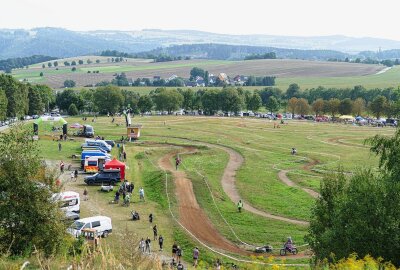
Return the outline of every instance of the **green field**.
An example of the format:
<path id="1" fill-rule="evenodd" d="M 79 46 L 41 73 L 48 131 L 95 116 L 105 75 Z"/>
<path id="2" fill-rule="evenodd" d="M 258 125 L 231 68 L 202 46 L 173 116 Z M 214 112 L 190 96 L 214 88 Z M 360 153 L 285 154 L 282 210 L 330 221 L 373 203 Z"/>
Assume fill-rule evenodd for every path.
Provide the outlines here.
<path id="1" fill-rule="evenodd" d="M 208 263 L 220 256 L 209 251 L 176 225 L 168 210 L 168 202 L 165 190 L 165 174 L 158 168 L 157 163 L 165 154 L 183 151 L 182 146 L 191 146 L 198 150 L 195 154 L 182 155 L 183 165 L 180 170 L 184 170 L 192 183 L 196 200 L 220 234 L 231 242 L 238 244 L 242 241 L 256 246 L 268 243 L 278 249 L 289 234 L 299 246 L 305 243 L 303 238 L 307 231 L 307 226 L 300 225 L 263 217 L 247 211 L 241 214 L 237 213 L 235 204 L 224 191 L 220 181 L 230 156 L 217 145 L 226 146 L 233 149 L 244 158 L 244 162 L 237 173 L 236 186 L 241 198 L 259 210 L 286 218 L 308 221 L 314 199 L 301 188 L 310 188 L 318 192 L 320 180 L 324 173 L 336 172 L 340 165 L 347 173 L 363 167 L 377 167 L 377 161 L 363 144 L 364 139 L 377 134 L 393 134 L 394 128 L 374 128 L 349 125 L 292 121 L 276 130 L 270 120 L 232 118 L 167 116 L 163 117 L 135 117 L 132 122 L 143 124 L 142 136 L 138 142 L 127 144 L 128 179 L 135 183 L 133 206 L 129 208 L 107 204 L 112 200 L 113 194 L 105 194 L 98 191 L 98 187 L 89 187 L 90 200 L 82 204 L 82 215 L 104 214 L 112 217 L 116 232 L 108 240 L 113 246 L 121 240 L 119 236 L 126 230 L 132 231 L 135 238 L 151 236 L 151 226 L 147 221 L 148 213 L 154 213 L 159 229 L 166 240 L 166 251 L 175 239 L 185 248 L 184 259 L 190 261 L 190 251 L 194 245 L 200 245 L 203 260 Z M 51 139 L 51 132 L 42 132 L 40 142 L 43 157 L 49 160 L 60 161 L 75 164 L 69 157 L 79 152 L 80 139 L 64 142 L 62 152 L 58 151 L 56 142 Z M 112 124 L 110 118 L 103 117 L 92 123 L 97 134 L 116 140 L 125 135 L 125 128 L 115 124 L 124 122 L 123 118 L 116 118 L 116 123 Z M 179 199 L 174 196 L 174 180 L 170 179 L 168 193 L 171 198 L 172 212 L 179 217 Z M 278 176 L 280 170 L 288 171 L 287 175 L 296 185 L 291 187 L 281 181 Z M 139 222 L 129 221 L 129 214 L 132 208 L 140 212 L 143 220 Z M 137 191 L 140 186 L 144 186 L 147 198 L 146 203 L 139 203 Z M 68 188 L 81 192 L 85 186 L 81 180 L 77 183 L 66 184 Z M 66 118 L 69 123 L 82 122 L 81 118 Z M 298 156 L 292 156 L 289 150 L 295 146 L 298 151 Z M 307 262 L 307 257 L 286 262 Z M 231 254 L 238 258 L 247 258 L 243 255 Z M 232 261 L 223 257 L 223 261 Z"/>
<path id="2" fill-rule="evenodd" d="M 381 74 L 375 74 L 384 68 L 383 66 L 375 65 L 340 63 L 316 61 L 289 60 L 285 59 L 244 61 L 202 60 L 191 60 L 154 63 L 141 59 L 130 59 L 126 62 L 113 63 L 108 61 L 103 56 L 100 63 L 77 65 L 75 73 L 71 71 L 72 66 L 68 67 L 62 66 L 63 59 L 59 60 L 60 64 L 57 71 L 55 67 L 41 69 L 41 64 L 34 65 L 26 69 L 13 70 L 13 76 L 18 79 L 34 83 L 44 83 L 56 88 L 63 88 L 63 82 L 68 79 L 74 80 L 78 87 L 95 84 L 105 80 L 111 81 L 115 73 L 125 72 L 128 78 L 151 78 L 156 75 L 166 79 L 175 74 L 188 79 L 190 69 L 197 66 L 202 68 L 216 75 L 223 72 L 233 77 L 237 75 L 276 76 L 276 87 L 286 90 L 291 83 L 298 83 L 303 90 L 319 86 L 340 88 L 353 87 L 357 85 L 362 85 L 368 89 L 388 87 L 398 87 L 400 83 L 400 67 L 397 66 Z M 144 88 L 132 88 L 139 92 L 146 93 L 156 87 Z M 88 73 L 99 70 L 99 74 Z M 250 87 L 250 89 L 259 89 L 263 87 Z M 43 77 L 39 77 L 41 72 L 45 73 Z M 88 56 L 80 58 L 86 60 Z M 96 59 L 91 56 L 92 60 Z"/>

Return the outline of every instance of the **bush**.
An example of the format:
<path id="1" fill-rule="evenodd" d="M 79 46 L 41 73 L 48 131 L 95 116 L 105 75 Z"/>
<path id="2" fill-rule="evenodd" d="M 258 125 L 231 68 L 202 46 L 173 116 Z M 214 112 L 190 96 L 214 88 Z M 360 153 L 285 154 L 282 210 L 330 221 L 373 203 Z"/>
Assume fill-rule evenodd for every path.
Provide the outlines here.
<path id="1" fill-rule="evenodd" d="M 75 87 L 76 85 L 75 81 L 71 80 L 65 80 L 64 83 L 64 87 L 69 88 Z"/>

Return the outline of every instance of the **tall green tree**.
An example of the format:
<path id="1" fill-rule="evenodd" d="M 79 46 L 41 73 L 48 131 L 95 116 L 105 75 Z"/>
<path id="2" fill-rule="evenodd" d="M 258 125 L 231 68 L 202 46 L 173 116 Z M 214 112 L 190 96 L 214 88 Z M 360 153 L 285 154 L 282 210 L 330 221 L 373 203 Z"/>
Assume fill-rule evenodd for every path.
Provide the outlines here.
<path id="1" fill-rule="evenodd" d="M 324 110 L 324 99 L 323 101 L 320 97 L 319 99 L 315 100 L 312 105 L 312 109 L 314 112 L 316 117 L 321 114 Z"/>
<path id="2" fill-rule="evenodd" d="M 40 93 L 39 89 L 35 87 L 29 87 L 28 97 L 29 101 L 29 109 L 28 114 L 31 115 L 38 115 L 42 114 L 44 110 L 44 106 Z"/>
<path id="3" fill-rule="evenodd" d="M 364 99 L 360 98 L 357 98 L 353 103 L 353 115 L 357 116 L 361 116 L 364 112 L 366 107 L 366 103 Z"/>
<path id="4" fill-rule="evenodd" d="M 207 90 L 206 90 L 201 97 L 201 102 L 204 112 L 208 115 L 214 115 L 220 108 L 219 91 L 215 89 Z"/>
<path id="5" fill-rule="evenodd" d="M 8 75 L 0 74 L 0 87 L 4 90 L 8 100 L 7 109 L 7 117 L 20 117 L 25 115 L 28 111 L 28 86 L 15 80 L 12 76 Z"/>
<path id="6" fill-rule="evenodd" d="M 336 98 L 333 98 L 329 100 L 327 104 L 329 112 L 330 112 L 332 117 L 335 117 L 338 112 L 339 112 L 340 100 Z"/>
<path id="7" fill-rule="evenodd" d="M 221 90 L 220 95 L 221 105 L 221 109 L 225 112 L 232 112 L 236 114 L 237 113 L 243 108 L 244 102 L 242 96 L 240 95 L 239 94 L 238 90 L 232 87 L 225 87 L 225 88 Z"/>
<path id="8" fill-rule="evenodd" d="M 274 96 L 270 96 L 267 102 L 266 106 L 267 110 L 271 112 L 272 113 L 273 113 L 279 110 L 279 102 Z"/>
<path id="9" fill-rule="evenodd" d="M 138 113 L 139 111 L 138 106 L 138 102 L 140 97 L 138 93 L 133 91 L 127 90 L 121 90 L 124 100 L 123 103 L 123 108 L 126 109 L 131 109 L 134 113 Z"/>
<path id="10" fill-rule="evenodd" d="M 70 105 L 73 103 L 77 106 L 78 110 L 79 110 L 83 108 L 83 100 L 82 100 L 80 95 L 75 91 L 70 89 L 66 89 L 66 90 L 57 93 L 56 99 L 56 103 L 59 109 L 63 111 L 67 111 Z"/>
<path id="11" fill-rule="evenodd" d="M 94 103 L 94 94 L 95 90 L 93 89 L 83 89 L 79 91 L 80 100 L 82 100 L 82 105 L 81 109 L 89 113 L 97 111 L 97 109 Z"/>
<path id="12" fill-rule="evenodd" d="M 94 94 L 94 101 L 95 105 L 99 110 L 99 112 L 105 114 L 109 113 L 113 114 L 119 111 L 121 108 L 123 104 L 124 99 L 120 89 L 118 87 L 109 85 L 111 86 L 98 87 L 95 91 Z"/>
<path id="13" fill-rule="evenodd" d="M 154 104 L 150 96 L 148 95 L 142 95 L 144 96 L 140 96 L 138 103 L 138 107 L 140 112 L 142 113 L 151 112 L 152 109 Z"/>
<path id="14" fill-rule="evenodd" d="M 156 94 L 154 97 L 154 102 L 158 111 L 166 111 L 170 114 L 175 110 L 181 108 L 184 99 L 182 95 L 177 90 L 173 89 L 159 88 L 161 89 L 156 89 Z"/>
<path id="15" fill-rule="evenodd" d="M 207 71 L 205 71 L 204 78 L 205 86 L 208 87 L 209 83 L 209 72 Z"/>
<path id="16" fill-rule="evenodd" d="M 371 111 L 378 120 L 386 110 L 387 102 L 387 98 L 381 95 L 379 95 L 370 103 L 370 107 L 369 105 Z"/>
<path id="17" fill-rule="evenodd" d="M 203 69 L 196 67 L 195 67 L 191 69 L 190 74 L 190 79 L 192 80 L 198 76 L 203 77 L 204 79 L 205 75 L 205 71 Z"/>
<path id="18" fill-rule="evenodd" d="M 0 86 L 0 121 L 4 121 L 6 119 L 7 115 L 7 108 L 8 100 L 6 94 L 6 93 Z"/>
<path id="19" fill-rule="evenodd" d="M 341 99 L 339 106 L 339 113 L 342 115 L 347 115 L 351 114 L 353 108 L 353 102 L 349 99 L 351 98 L 347 98 L 342 100 Z"/>
<path id="20" fill-rule="evenodd" d="M 9 132 L 0 133 L 0 188 L 1 192 L 0 215 L 0 254 L 23 255 L 29 255 L 36 249 L 44 252 L 48 257 L 58 252 L 63 244 L 66 236 L 66 228 L 64 224 L 61 220 L 62 215 L 58 206 L 53 203 L 51 199 L 52 193 L 58 191 L 53 184 L 55 180 L 46 173 L 42 173 L 44 161 L 41 157 L 37 142 L 31 139 L 32 133 L 22 126 L 18 125 L 10 128 Z M 39 182 L 47 186 L 38 184 Z"/>
<path id="21" fill-rule="evenodd" d="M 299 97 L 300 95 L 300 88 L 298 84 L 294 83 L 292 84 L 290 84 L 286 92 L 286 98 L 289 99 L 293 97 Z"/>
<path id="22" fill-rule="evenodd" d="M 183 101 L 182 108 L 186 110 L 193 110 L 194 108 L 194 104 L 195 94 L 192 89 L 189 88 L 182 92 L 183 97 Z"/>

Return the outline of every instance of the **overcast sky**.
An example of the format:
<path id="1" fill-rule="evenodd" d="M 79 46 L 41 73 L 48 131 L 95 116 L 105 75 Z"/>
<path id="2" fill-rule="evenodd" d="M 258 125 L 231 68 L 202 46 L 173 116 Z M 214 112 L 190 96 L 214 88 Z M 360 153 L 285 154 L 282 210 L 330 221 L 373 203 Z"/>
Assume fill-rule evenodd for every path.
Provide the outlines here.
<path id="1" fill-rule="evenodd" d="M 147 28 L 170 29 L 189 29 L 231 34 L 261 34 L 306 36 L 339 34 L 360 37 L 364 36 L 390 38 L 400 40 L 399 18 L 400 10 L 400 0 L 294 0 L 249 0 L 243 1 L 229 0 L 202 0 L 198 1 L 182 0 L 115 0 L 111 1 L 97 0 L 7 0 L 1 2 L 0 28 L 30 28 L 47 26 L 56 27 L 61 27 L 73 30 L 139 30 Z"/>

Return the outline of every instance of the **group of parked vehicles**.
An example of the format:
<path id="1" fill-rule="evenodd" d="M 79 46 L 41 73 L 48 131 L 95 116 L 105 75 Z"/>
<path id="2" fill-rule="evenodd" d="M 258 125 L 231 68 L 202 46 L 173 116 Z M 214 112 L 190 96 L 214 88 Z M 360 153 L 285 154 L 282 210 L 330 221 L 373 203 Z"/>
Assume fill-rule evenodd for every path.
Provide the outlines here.
<path id="1" fill-rule="evenodd" d="M 112 231 L 112 227 L 111 218 L 103 216 L 97 216 L 84 218 L 80 219 L 80 198 L 79 193 L 71 191 L 67 191 L 59 193 L 53 194 L 52 199 L 60 205 L 60 209 L 65 213 L 65 218 L 68 220 L 74 220 L 74 222 L 67 230 L 67 232 L 76 237 L 79 237 L 85 230 L 92 229 L 92 232 L 95 232 L 97 236 L 107 237 Z"/>

